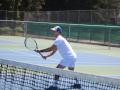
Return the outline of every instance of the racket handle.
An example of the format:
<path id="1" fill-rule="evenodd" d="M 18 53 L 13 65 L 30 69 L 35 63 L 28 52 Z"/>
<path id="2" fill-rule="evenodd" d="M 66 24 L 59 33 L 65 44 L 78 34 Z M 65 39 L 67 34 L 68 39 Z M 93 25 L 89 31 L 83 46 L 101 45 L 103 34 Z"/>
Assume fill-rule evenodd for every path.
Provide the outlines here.
<path id="1" fill-rule="evenodd" d="M 46 59 L 40 52 L 39 53 L 43 59 Z"/>
<path id="2" fill-rule="evenodd" d="M 36 52 L 40 54 L 43 59 L 47 59 L 41 54 L 40 50 L 33 50 Z"/>

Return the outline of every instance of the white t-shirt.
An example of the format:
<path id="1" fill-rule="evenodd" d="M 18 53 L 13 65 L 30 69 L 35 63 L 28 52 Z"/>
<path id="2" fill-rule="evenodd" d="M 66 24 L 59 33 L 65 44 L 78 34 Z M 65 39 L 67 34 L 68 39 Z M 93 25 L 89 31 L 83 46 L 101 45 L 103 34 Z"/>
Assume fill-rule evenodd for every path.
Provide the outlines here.
<path id="1" fill-rule="evenodd" d="M 54 42 L 54 45 L 56 45 L 59 52 L 64 59 L 70 59 L 68 58 L 73 59 L 71 58 L 76 59 L 76 57 L 77 57 L 75 52 L 73 50 L 71 46 L 67 40 L 63 37 L 60 35 L 59 35 Z"/>

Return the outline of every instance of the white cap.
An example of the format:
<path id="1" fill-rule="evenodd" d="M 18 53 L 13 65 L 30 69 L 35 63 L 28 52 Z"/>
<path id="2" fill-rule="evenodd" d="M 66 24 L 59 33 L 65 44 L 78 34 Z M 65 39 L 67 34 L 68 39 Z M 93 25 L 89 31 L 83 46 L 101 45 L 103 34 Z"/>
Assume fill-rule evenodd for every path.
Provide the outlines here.
<path id="1" fill-rule="evenodd" d="M 62 33 L 62 28 L 60 26 L 56 26 L 52 28 L 49 30 L 60 32 L 58 33 Z"/>

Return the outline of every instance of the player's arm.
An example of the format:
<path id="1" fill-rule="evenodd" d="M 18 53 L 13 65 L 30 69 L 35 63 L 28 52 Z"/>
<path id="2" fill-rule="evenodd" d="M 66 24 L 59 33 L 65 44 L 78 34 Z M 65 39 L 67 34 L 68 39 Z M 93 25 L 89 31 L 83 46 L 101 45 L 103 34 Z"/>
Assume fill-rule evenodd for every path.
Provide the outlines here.
<path id="1" fill-rule="evenodd" d="M 49 55 L 45 56 L 42 57 L 45 59 L 53 55 L 57 50 L 56 44 L 55 46 L 54 43 L 51 47 L 44 49 L 35 51 L 39 53 L 44 52 L 51 52 Z"/>
<path id="2" fill-rule="evenodd" d="M 51 53 L 46 56 L 44 56 L 45 59 L 53 55 L 57 50 L 53 50 Z"/>
<path id="3" fill-rule="evenodd" d="M 52 56 L 57 50 L 57 48 L 54 44 L 53 47 L 51 48 L 53 48 L 51 53 L 50 54 L 46 56 L 46 58 Z"/>
<path id="4" fill-rule="evenodd" d="M 42 52 L 51 52 L 49 51 L 55 52 L 57 49 L 56 45 L 53 44 L 51 47 L 44 49 L 40 50 L 36 50 L 36 52 L 40 53 L 39 52 L 41 53 Z"/>

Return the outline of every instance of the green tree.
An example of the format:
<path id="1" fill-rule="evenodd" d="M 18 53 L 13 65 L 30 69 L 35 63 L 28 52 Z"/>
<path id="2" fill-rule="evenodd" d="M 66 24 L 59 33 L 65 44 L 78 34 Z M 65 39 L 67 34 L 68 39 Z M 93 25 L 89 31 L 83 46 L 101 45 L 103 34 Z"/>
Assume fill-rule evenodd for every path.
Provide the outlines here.
<path id="1" fill-rule="evenodd" d="M 20 10 L 23 11 L 40 11 L 44 8 L 43 7 L 45 4 L 44 0 L 22 0 Z"/>
<path id="2" fill-rule="evenodd" d="M 96 9 L 120 9 L 120 1 L 118 0 L 96 0 L 97 2 L 95 6 L 92 6 Z"/>
<path id="3" fill-rule="evenodd" d="M 120 8 L 120 4 L 119 6 L 120 0 L 45 0 L 45 3 L 44 10 L 83 10 L 98 9 L 109 9 L 107 8 L 112 9 L 116 9 Z"/>
<path id="4" fill-rule="evenodd" d="M 44 4 L 44 0 L 0 0 L 0 10 L 14 11 L 16 12 L 12 12 L 10 13 L 14 15 L 13 18 L 10 19 L 20 19 L 21 17 L 22 16 L 20 11 L 38 11 L 42 10 L 42 6 L 43 7 L 45 3 Z M 4 17 L 6 16 L 4 15 L 5 13 L 1 16 Z"/>
<path id="5" fill-rule="evenodd" d="M 44 4 L 45 4 L 44 1 L 45 0 L 1 0 L 0 3 L 0 10 L 5 10 L 18 11 L 32 11 L 35 10 L 33 11 L 41 10 Z"/>

